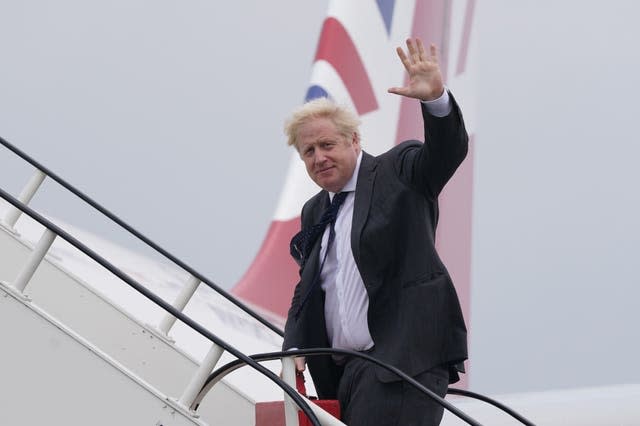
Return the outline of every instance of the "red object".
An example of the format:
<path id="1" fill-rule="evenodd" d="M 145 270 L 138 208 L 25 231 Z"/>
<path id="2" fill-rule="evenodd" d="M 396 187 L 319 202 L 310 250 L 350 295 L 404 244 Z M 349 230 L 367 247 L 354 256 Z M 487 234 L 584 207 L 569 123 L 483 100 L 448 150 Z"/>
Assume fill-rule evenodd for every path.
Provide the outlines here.
<path id="1" fill-rule="evenodd" d="M 310 398 L 312 401 L 314 403 L 324 410 L 331 414 L 338 419 L 340 419 L 340 410 L 339 401 L 335 400 L 321 400 L 313 398 Z M 304 375 L 300 372 L 296 372 L 296 385 L 297 389 L 302 395 L 307 396 L 306 392 Z M 299 422 L 299 426 L 311 426 L 312 424 L 305 414 L 301 411 L 298 412 Z"/>
<path id="2" fill-rule="evenodd" d="M 275 401 L 271 402 L 260 402 L 255 404 L 256 426 L 285 426 L 284 405 L 284 401 Z M 319 400 L 312 397 L 311 401 L 338 419 L 340 419 L 340 409 L 338 400 Z M 302 395 L 306 396 L 306 389 L 304 383 L 304 377 L 302 373 L 297 373 L 296 378 L 296 388 Z M 312 424 L 303 412 L 298 412 L 300 426 L 309 426 Z"/>

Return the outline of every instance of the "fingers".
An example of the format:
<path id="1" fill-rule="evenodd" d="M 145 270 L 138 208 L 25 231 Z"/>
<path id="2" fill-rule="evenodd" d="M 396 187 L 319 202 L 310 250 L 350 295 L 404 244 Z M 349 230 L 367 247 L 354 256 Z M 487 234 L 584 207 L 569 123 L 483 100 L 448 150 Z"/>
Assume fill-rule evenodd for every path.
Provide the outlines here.
<path id="1" fill-rule="evenodd" d="M 295 369 L 296 373 L 301 373 L 305 371 L 306 367 L 306 358 L 304 357 L 294 357 L 294 361 Z M 281 370 L 279 376 L 282 380 L 283 378 L 284 374 L 283 370 Z"/>
<path id="2" fill-rule="evenodd" d="M 296 357 L 295 359 L 294 357 L 295 368 L 296 366 L 296 371 L 301 372 L 305 371 L 306 367 L 306 358 L 304 357 Z"/>
<path id="3" fill-rule="evenodd" d="M 406 70 L 408 70 L 410 66 L 410 62 L 407 56 L 401 47 L 399 47 L 395 49 L 402 63 Z"/>
<path id="4" fill-rule="evenodd" d="M 430 46 L 430 52 L 432 60 L 437 63 L 438 61 L 438 55 L 437 48 L 435 44 L 431 43 Z"/>
<path id="5" fill-rule="evenodd" d="M 398 95 L 405 96 L 408 94 L 408 90 L 407 88 L 399 87 L 393 87 L 388 89 L 388 93 L 390 93 Z"/>
<path id="6" fill-rule="evenodd" d="M 407 49 L 410 57 L 415 61 L 416 58 L 419 58 L 419 53 L 417 48 L 414 44 L 413 40 L 409 37 L 406 41 Z"/>
<path id="7" fill-rule="evenodd" d="M 402 48 L 398 47 L 396 50 L 405 68 L 408 68 L 411 64 L 415 64 L 420 62 L 427 61 L 438 62 L 438 54 L 436 44 L 430 44 L 430 54 L 428 55 L 421 39 L 417 38 L 413 39 L 409 38 L 406 41 L 407 50 L 408 54 L 405 54 Z"/>
<path id="8" fill-rule="evenodd" d="M 420 40 L 416 38 L 415 41 L 410 38 L 409 37 L 406 41 L 407 47 L 411 61 L 409 61 L 413 64 L 417 64 L 425 60 L 425 56 L 424 49 Z"/>
<path id="9" fill-rule="evenodd" d="M 416 41 L 419 58 L 422 60 L 425 60 L 426 58 L 426 54 L 424 46 L 422 40 L 418 38 L 416 38 Z"/>
<path id="10" fill-rule="evenodd" d="M 406 41 L 406 51 L 399 46 L 396 51 L 408 75 L 408 79 L 405 87 L 392 87 L 388 89 L 388 93 L 406 97 L 426 100 L 434 98 L 436 92 L 442 94 L 442 77 L 438 62 L 438 52 L 435 44 L 430 44 L 428 52 L 420 38 L 408 38 Z"/>

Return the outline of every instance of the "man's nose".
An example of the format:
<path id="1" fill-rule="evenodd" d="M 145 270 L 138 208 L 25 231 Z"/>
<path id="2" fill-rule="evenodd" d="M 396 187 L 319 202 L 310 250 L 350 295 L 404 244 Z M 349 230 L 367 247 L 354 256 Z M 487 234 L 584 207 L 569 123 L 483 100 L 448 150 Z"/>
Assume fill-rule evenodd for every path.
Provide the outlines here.
<path id="1" fill-rule="evenodd" d="M 323 163 L 326 161 L 326 157 L 322 151 L 318 150 L 314 153 L 314 163 L 318 165 Z"/>

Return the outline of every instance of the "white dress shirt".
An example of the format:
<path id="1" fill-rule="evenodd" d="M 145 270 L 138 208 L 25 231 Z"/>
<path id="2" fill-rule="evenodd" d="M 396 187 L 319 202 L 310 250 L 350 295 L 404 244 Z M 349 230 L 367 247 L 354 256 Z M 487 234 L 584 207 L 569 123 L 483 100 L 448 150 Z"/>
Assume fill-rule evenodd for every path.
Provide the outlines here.
<path id="1" fill-rule="evenodd" d="M 362 152 L 360 152 L 353 175 L 341 192 L 349 192 L 338 213 L 335 225 L 335 237 L 328 253 L 320 276 L 322 288 L 325 292 L 325 318 L 328 337 L 331 347 L 335 348 L 356 350 L 360 351 L 370 349 L 373 345 L 367 321 L 367 314 L 369 302 L 362 278 L 356 265 L 351 246 L 351 234 L 356 183 L 362 157 Z M 323 235 L 321 244 L 320 259 L 324 258 L 329 235 L 329 226 Z M 334 194 L 330 192 L 330 198 L 333 199 Z"/>

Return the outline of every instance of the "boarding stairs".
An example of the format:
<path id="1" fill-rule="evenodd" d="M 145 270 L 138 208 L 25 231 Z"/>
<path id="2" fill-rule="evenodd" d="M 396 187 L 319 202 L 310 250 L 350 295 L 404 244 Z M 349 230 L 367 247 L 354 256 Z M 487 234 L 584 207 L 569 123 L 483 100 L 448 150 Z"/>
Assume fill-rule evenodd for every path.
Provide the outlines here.
<path id="1" fill-rule="evenodd" d="M 34 167 L 35 173 L 16 199 L 0 186 L 0 319 L 2 326 L 2 384 L 0 388 L 0 424 L 13 426 L 46 424 L 139 425 L 266 425 L 256 419 L 256 403 L 267 398 L 284 399 L 282 418 L 268 424 L 298 425 L 298 410 L 302 410 L 314 424 L 342 425 L 295 392 L 292 355 L 332 354 L 337 351 L 322 349 L 280 353 L 281 329 L 125 223 L 110 212 L 1 137 L 0 143 Z M 55 181 L 170 261 L 172 277 L 170 283 L 148 279 L 154 266 L 135 254 L 108 249 L 112 259 L 89 246 L 92 238 L 68 225 L 57 224 L 30 208 L 28 204 L 46 177 Z M 443 402 L 453 414 L 445 424 L 480 424 L 449 403 Z M 250 358 L 246 353 L 263 353 Z M 277 376 L 282 368 L 284 381 Z"/>

